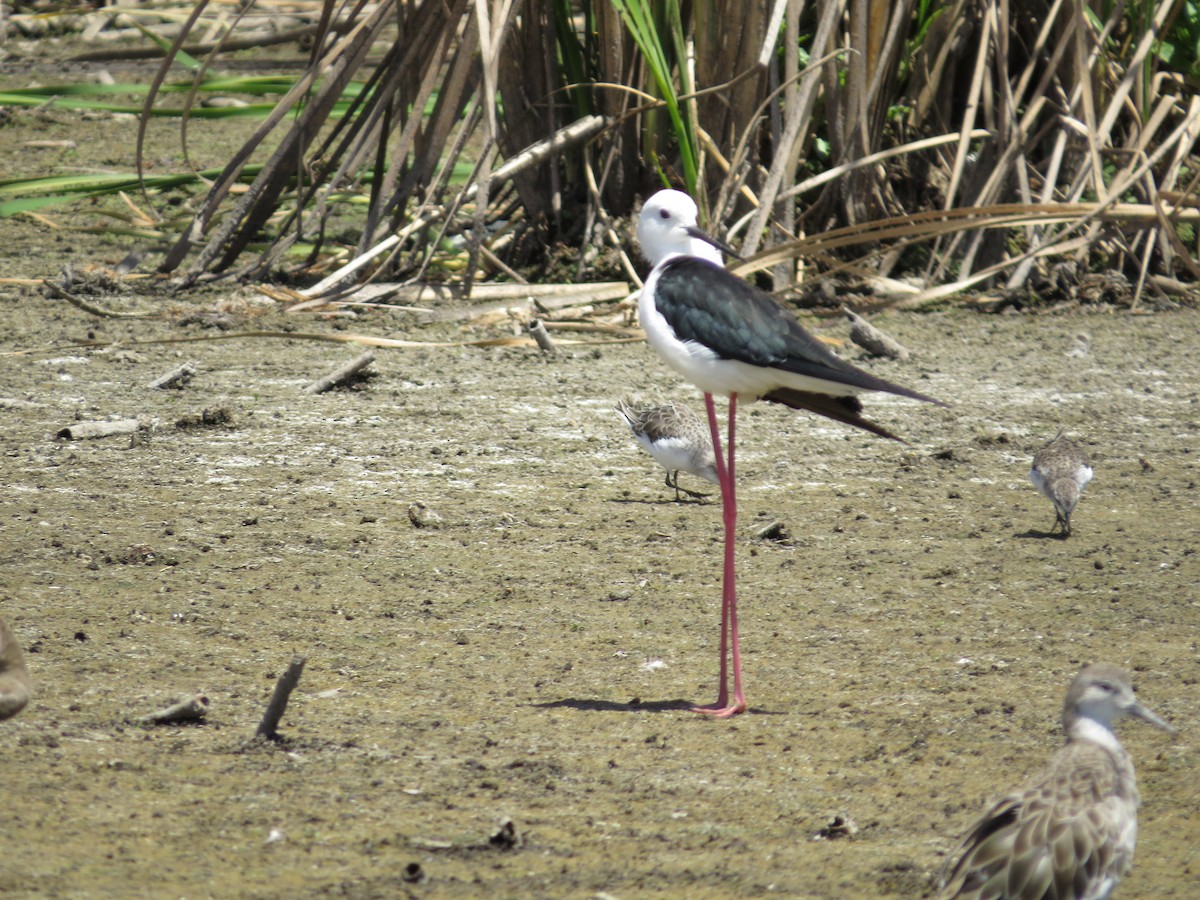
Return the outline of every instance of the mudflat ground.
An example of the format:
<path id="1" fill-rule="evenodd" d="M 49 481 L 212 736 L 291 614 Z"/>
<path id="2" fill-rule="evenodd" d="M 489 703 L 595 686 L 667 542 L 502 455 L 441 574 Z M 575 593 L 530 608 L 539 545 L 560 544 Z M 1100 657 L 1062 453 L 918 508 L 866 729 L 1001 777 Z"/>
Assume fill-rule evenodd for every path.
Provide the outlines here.
<path id="1" fill-rule="evenodd" d="M 715 694 L 720 532 L 718 503 L 677 503 L 610 407 L 616 396 L 689 397 L 642 344 L 568 348 L 552 359 L 523 348 L 383 351 L 366 386 L 309 398 L 300 388 L 351 354 L 343 346 L 252 339 L 69 349 L 70 339 L 143 340 L 196 334 L 189 326 L 98 319 L 29 291 L 1 297 L 0 403 L 3 407 L 0 608 L 26 649 L 38 696 L 1 730 L 9 821 L 0 838 L 0 883 L 8 891 L 46 896 L 590 896 L 922 896 L 958 833 L 985 804 L 1053 752 L 1061 693 L 1081 663 L 1104 658 L 1134 669 L 1143 700 L 1182 728 L 1175 738 L 1130 724 L 1121 733 L 1136 759 L 1144 797 L 1138 858 L 1124 897 L 1191 897 L 1195 887 L 1200 792 L 1194 780 L 1199 568 L 1197 319 L 1194 314 L 987 317 L 967 313 L 883 316 L 879 322 L 921 354 L 872 369 L 953 403 L 945 410 L 887 397 L 871 398 L 870 411 L 912 441 L 908 448 L 761 403 L 742 419 L 740 576 L 750 713 L 730 722 L 707 721 L 684 709 Z M 1031 452 L 1063 425 L 1086 445 L 1097 470 L 1066 541 L 1048 536 L 1054 512 L 1025 480 Z M 295 652 L 309 657 L 276 746 L 250 740 L 275 680 Z M 67 442 L 54 435 L 77 419 L 144 416 L 158 425 L 138 447 L 126 437 Z M 193 691 L 210 698 L 206 725 L 147 728 L 129 720 Z M 145 383 L 185 359 L 199 359 L 200 373 L 183 391 L 147 391 Z M 232 424 L 180 430 L 174 422 L 220 405 Z M 488 842 L 509 819 L 522 840 L 509 850 Z M 365 315 L 357 330 L 398 333 L 384 313 Z M 856 834 L 817 839 L 836 816 L 852 820 Z M 783 523 L 783 539 L 755 538 L 771 522 Z M 1091 336 L 1088 354 L 1071 357 L 1079 331 Z"/>
<path id="2" fill-rule="evenodd" d="M 1106 659 L 1134 670 L 1143 701 L 1181 728 L 1175 737 L 1129 723 L 1120 732 L 1138 767 L 1144 801 L 1136 863 L 1119 896 L 1193 898 L 1200 865 L 1197 752 L 1200 598 L 1200 320 L 1195 313 L 1071 309 L 1048 315 L 885 314 L 874 321 L 918 352 L 905 363 L 853 359 L 883 376 L 948 401 L 948 410 L 886 396 L 866 399 L 870 414 L 911 441 L 909 447 L 761 403 L 740 418 L 740 591 L 750 713 L 717 723 L 686 711 L 715 697 L 720 579 L 719 503 L 678 503 L 611 408 L 618 396 L 699 401 L 641 343 L 567 344 L 552 358 L 526 348 L 435 347 L 380 351 L 373 378 L 354 389 L 307 397 L 301 388 L 355 354 L 354 348 L 295 339 L 232 338 L 182 314 L 228 303 L 237 289 L 170 298 L 152 293 L 103 297 L 110 308 L 174 310 L 162 319 L 103 319 L 11 282 L 0 289 L 0 611 L 23 645 L 38 694 L 24 713 L 0 726 L 6 813 L 0 836 L 0 892 L 43 897 L 678 897 L 926 897 L 947 854 L 975 815 L 1054 752 L 1062 693 L 1081 664 Z M 54 275 L 64 263 L 117 263 L 131 247 L 122 237 L 64 233 L 16 219 L 0 223 L 7 277 Z M 1096 470 L 1066 541 L 1049 535 L 1054 511 L 1026 480 L 1031 454 L 1062 426 L 1087 448 Z M 488 337 L 369 310 L 350 322 L 264 312 L 254 329 L 345 330 L 431 342 Z M 297 652 L 309 658 L 275 744 L 251 739 L 278 676 Z M 63 440 L 55 434 L 78 421 L 128 416 L 153 425 L 142 439 Z M 144 726 L 136 718 L 194 692 L 211 704 L 204 725 Z M 191 358 L 200 371 L 184 390 L 148 391 L 152 378 Z M 179 429 L 178 420 L 221 407 L 225 424 Z M 845 324 L 809 321 L 822 334 L 844 338 Z M 84 126 L 54 112 L 46 129 Z M 154 341 L 220 335 L 223 339 L 186 344 Z"/>

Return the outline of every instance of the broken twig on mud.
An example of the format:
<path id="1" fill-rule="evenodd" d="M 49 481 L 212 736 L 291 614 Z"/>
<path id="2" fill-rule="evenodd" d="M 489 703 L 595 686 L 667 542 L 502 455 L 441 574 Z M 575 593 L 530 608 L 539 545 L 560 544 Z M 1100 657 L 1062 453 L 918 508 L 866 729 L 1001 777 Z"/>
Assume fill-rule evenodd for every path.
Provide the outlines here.
<path id="1" fill-rule="evenodd" d="M 146 386 L 150 389 L 164 389 L 170 387 L 181 388 L 197 373 L 198 361 L 192 360 L 181 365 L 158 377 Z"/>
<path id="2" fill-rule="evenodd" d="M 303 389 L 305 394 L 317 394 L 322 393 L 349 381 L 372 363 L 375 358 L 374 351 L 368 350 L 333 372 L 310 384 Z"/>
<path id="3" fill-rule="evenodd" d="M 557 348 L 555 343 L 548 333 L 545 324 L 539 319 L 532 319 L 527 326 L 527 330 L 534 339 L 541 351 L 552 354 L 557 352 Z"/>
<path id="4" fill-rule="evenodd" d="M 65 427 L 56 433 L 56 438 L 71 440 L 78 440 L 133 433 L 139 429 L 140 424 L 138 419 L 123 419 L 112 421 L 104 421 L 82 422 Z"/>
<path id="5" fill-rule="evenodd" d="M 853 342 L 875 356 L 880 356 L 900 360 L 907 359 L 911 353 L 908 349 L 860 316 L 846 307 L 844 311 L 851 323 L 850 338 Z"/>
<path id="6" fill-rule="evenodd" d="M 155 725 L 202 721 L 208 712 L 209 702 L 207 697 L 200 694 L 184 697 L 169 706 L 139 718 L 137 721 L 142 724 L 155 724 Z"/>
<path id="7" fill-rule="evenodd" d="M 277 727 L 285 712 L 290 695 L 297 685 L 306 662 L 306 656 L 296 655 L 292 660 L 286 671 L 280 676 L 262 719 L 256 731 L 256 737 L 264 737 L 273 741 L 278 738 Z"/>
<path id="8" fill-rule="evenodd" d="M 96 316 L 108 318 L 147 318 L 154 317 L 158 313 L 148 312 L 125 313 L 109 310 L 95 305 L 71 293 L 60 286 L 47 279 L 42 279 L 41 284 L 56 296 L 66 300 L 73 305 L 82 310 Z"/>

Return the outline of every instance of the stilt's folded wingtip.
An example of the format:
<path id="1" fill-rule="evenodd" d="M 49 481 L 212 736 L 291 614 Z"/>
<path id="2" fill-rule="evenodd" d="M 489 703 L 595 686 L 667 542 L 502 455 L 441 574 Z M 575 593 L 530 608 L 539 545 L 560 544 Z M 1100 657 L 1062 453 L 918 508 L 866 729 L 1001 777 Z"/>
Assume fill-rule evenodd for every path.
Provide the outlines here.
<path id="1" fill-rule="evenodd" d="M 885 428 L 861 416 L 862 405 L 856 396 L 836 396 L 787 388 L 779 388 L 763 396 L 765 400 L 780 403 L 794 409 L 804 409 L 901 443 L 908 445 L 907 441 Z"/>

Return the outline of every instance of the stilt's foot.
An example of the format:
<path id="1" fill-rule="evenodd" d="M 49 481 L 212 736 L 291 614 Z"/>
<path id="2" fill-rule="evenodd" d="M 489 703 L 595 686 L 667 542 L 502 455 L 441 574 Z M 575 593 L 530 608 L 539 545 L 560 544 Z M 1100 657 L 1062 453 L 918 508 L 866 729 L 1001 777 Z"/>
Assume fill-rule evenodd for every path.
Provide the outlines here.
<path id="1" fill-rule="evenodd" d="M 728 704 L 723 702 L 707 706 L 693 707 L 690 711 L 698 714 L 707 715 L 717 718 L 730 718 L 746 711 L 748 707 L 744 699 L 742 699 L 732 704 Z"/>

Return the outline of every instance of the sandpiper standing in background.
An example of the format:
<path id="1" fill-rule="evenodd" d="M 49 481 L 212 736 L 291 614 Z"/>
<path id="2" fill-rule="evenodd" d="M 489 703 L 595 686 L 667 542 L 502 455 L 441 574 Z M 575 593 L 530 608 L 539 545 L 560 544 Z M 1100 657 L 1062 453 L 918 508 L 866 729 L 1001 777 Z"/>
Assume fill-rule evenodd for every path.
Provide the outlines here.
<path id="1" fill-rule="evenodd" d="M 736 604 L 734 537 L 736 524 L 735 427 L 737 403 L 762 399 L 813 412 L 897 440 L 888 430 L 864 418 L 857 394 L 866 391 L 882 391 L 944 405 L 915 391 L 890 383 L 840 359 L 807 332 L 789 312 L 772 297 L 723 268 L 723 246 L 698 228 L 696 203 L 685 193 L 664 189 L 645 202 L 636 229 L 643 254 L 653 267 L 639 298 L 639 317 L 650 345 L 666 363 L 703 392 L 722 499 L 725 536 L 718 701 L 694 711 L 720 717 L 736 715 L 747 709 L 742 683 Z M 726 450 L 723 455 L 713 394 L 729 397 Z M 729 667 L 733 673 L 732 699 L 726 679 Z"/>
<path id="2" fill-rule="evenodd" d="M 1071 515 L 1085 487 L 1093 477 L 1093 470 L 1087 457 L 1075 443 L 1067 439 L 1061 429 L 1053 440 L 1034 455 L 1029 477 L 1035 487 L 1054 504 L 1056 515 L 1055 530 L 1061 526 L 1063 538 L 1071 536 Z"/>
<path id="3" fill-rule="evenodd" d="M 969 900 L 1105 900 L 1131 866 L 1136 839 L 1139 798 L 1132 761 L 1112 730 L 1116 720 L 1133 716 L 1171 733 L 1175 730 L 1138 701 L 1127 673 L 1112 664 L 1098 663 L 1081 669 L 1066 694 L 1062 718 L 1067 743 L 1056 752 L 1047 768 L 1020 790 L 1001 799 L 974 825 L 961 845 L 944 896 Z"/>
<path id="4" fill-rule="evenodd" d="M 678 486 L 678 473 L 684 471 L 716 484 L 718 480 L 708 426 L 688 407 L 675 401 L 662 404 L 635 404 L 621 399 L 614 407 L 624 418 L 633 434 L 648 453 L 666 469 L 665 485 L 675 490 L 676 500 L 680 500 L 681 491 L 690 497 L 699 499 L 709 496 Z"/>

